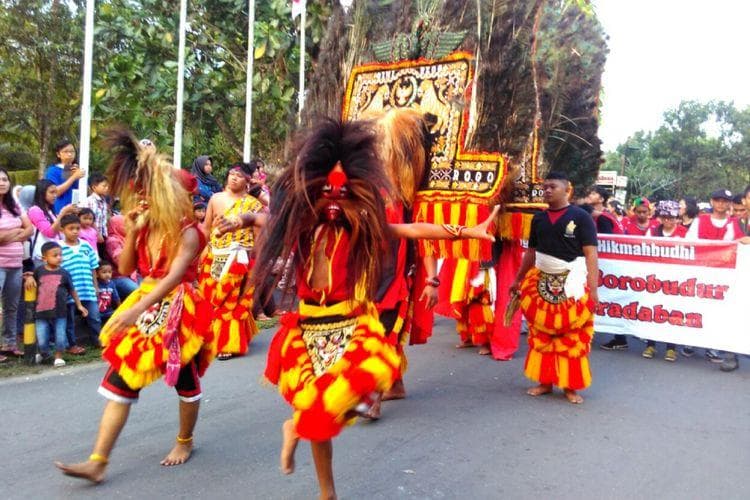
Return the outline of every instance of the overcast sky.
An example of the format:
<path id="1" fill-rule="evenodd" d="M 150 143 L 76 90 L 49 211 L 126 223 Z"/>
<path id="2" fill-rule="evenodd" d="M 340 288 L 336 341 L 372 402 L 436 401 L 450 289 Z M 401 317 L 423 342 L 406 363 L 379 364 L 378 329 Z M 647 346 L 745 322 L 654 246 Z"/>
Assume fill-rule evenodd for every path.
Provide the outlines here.
<path id="1" fill-rule="evenodd" d="M 714 99 L 731 100 L 739 107 L 750 106 L 750 3 L 743 0 L 682 1 L 674 0 L 594 0 L 596 12 L 609 38 L 609 54 L 603 79 L 604 90 L 600 134 L 605 152 L 613 149 L 638 130 L 654 130 L 660 126 L 663 112 L 687 99 L 706 101 Z"/>

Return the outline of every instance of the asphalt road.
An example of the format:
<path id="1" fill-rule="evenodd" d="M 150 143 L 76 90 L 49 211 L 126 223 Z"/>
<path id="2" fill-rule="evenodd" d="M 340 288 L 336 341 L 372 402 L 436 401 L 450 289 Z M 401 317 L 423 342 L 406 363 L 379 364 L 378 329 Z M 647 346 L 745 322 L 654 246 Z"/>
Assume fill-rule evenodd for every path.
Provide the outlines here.
<path id="1" fill-rule="evenodd" d="M 569 405 L 560 394 L 533 399 L 523 393 L 530 383 L 522 375 L 523 353 L 510 362 L 497 362 L 468 350 L 454 350 L 453 323 L 442 319 L 429 345 L 409 348 L 410 368 L 406 378 L 408 400 L 384 403 L 383 419 L 375 423 L 357 423 L 333 442 L 338 494 L 347 498 L 750 498 L 746 477 L 750 467 L 750 360 L 742 357 L 740 370 L 726 375 L 702 358 L 680 359 L 675 363 L 639 357 L 644 344 L 631 339 L 631 351 L 610 353 L 595 348 L 592 357 L 594 381 L 582 406 Z M 0 381 L 0 499 L 31 498 L 315 498 L 317 487 L 308 444 L 302 443 L 297 451 L 297 473 L 285 477 L 277 470 L 281 424 L 290 412 L 276 391 L 260 381 L 271 332 L 265 331 L 254 341 L 250 357 L 214 363 L 203 380 L 204 395 L 193 457 L 183 466 L 168 468 L 157 465 L 173 443 L 177 425 L 177 398 L 161 381 L 144 390 L 112 455 L 106 482 L 96 487 L 62 475 L 52 466 L 52 460 L 79 461 L 89 456 L 104 400 L 95 393 L 105 365 L 57 370 L 46 375 Z"/>

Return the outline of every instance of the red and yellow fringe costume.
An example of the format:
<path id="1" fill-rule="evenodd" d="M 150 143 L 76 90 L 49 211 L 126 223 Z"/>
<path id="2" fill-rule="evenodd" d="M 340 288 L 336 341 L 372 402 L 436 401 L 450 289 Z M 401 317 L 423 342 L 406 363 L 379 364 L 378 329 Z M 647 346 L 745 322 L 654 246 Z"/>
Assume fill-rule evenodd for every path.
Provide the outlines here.
<path id="1" fill-rule="evenodd" d="M 140 316 L 134 325 L 118 330 L 112 330 L 110 321 L 102 328 L 100 339 L 103 349 L 102 356 L 134 391 L 140 389 L 159 379 L 165 372 L 170 349 L 163 344 L 163 336 L 166 332 L 169 312 L 175 298 L 179 296 L 178 292 L 182 290 L 182 312 L 178 325 L 178 340 L 180 347 L 180 364 L 185 367 L 194 357 L 201 377 L 215 356 L 213 337 L 209 328 L 210 305 L 202 300 L 191 284 L 196 279 L 195 272 L 188 271 L 179 285 L 160 301 Z M 129 295 L 114 313 L 113 318 L 132 307 L 144 296 L 153 290 L 159 280 L 168 273 L 166 251 L 164 247 L 155 266 L 151 266 L 146 243 L 146 234 L 142 231 L 137 240 L 139 271 L 144 278 L 139 288 Z M 198 267 L 196 263 L 190 269 Z"/>
<path id="2" fill-rule="evenodd" d="M 525 375 L 530 379 L 541 384 L 551 384 L 565 389 L 578 390 L 584 389 L 590 385 L 592 380 L 588 357 L 594 331 L 593 316 L 593 305 L 589 298 L 588 287 L 585 288 L 584 295 L 577 300 L 571 297 L 557 304 L 550 303 L 542 297 L 538 290 L 541 272 L 538 268 L 532 268 L 526 275 L 521 285 L 521 298 L 520 307 L 527 320 L 529 329 L 528 338 L 529 348 L 525 364 Z"/>
<path id="3" fill-rule="evenodd" d="M 253 227 L 232 231 L 220 237 L 212 235 L 210 244 L 200 266 L 199 289 L 202 295 L 212 306 L 213 319 L 211 329 L 216 342 L 216 352 L 221 353 L 243 355 L 248 351 L 249 342 L 258 330 L 252 315 L 254 287 L 249 284 L 249 276 L 254 262 L 248 255 L 254 246 L 254 238 Z M 259 201 L 248 195 L 236 201 L 224 214 L 225 217 L 234 217 L 247 212 L 259 212 L 263 207 Z M 224 270 L 227 259 L 231 259 L 230 264 Z"/>
<path id="4" fill-rule="evenodd" d="M 346 263 L 349 251 L 348 235 L 344 229 L 326 225 L 316 234 L 310 259 L 298 273 L 298 294 L 301 299 L 298 312 L 285 314 L 281 319 L 281 327 L 271 342 L 265 374 L 268 380 L 277 385 L 281 394 L 294 409 L 293 419 L 297 434 L 304 439 L 324 441 L 335 437 L 350 420 L 354 408 L 373 393 L 388 390 L 399 375 L 399 357 L 394 348 L 386 339 L 374 304 L 365 300 L 359 288 L 353 293 L 346 288 Z M 325 290 L 314 290 L 309 285 L 312 274 L 312 256 L 319 245 L 324 245 L 328 261 L 329 287 Z"/>
<path id="5" fill-rule="evenodd" d="M 481 269 L 480 263 L 463 259 L 446 259 L 443 263 L 439 274 L 440 282 L 451 283 L 450 288 L 439 288 L 439 302 L 436 308 L 436 313 L 456 319 L 456 329 L 462 343 L 470 342 L 478 346 L 489 344 L 494 326 L 494 310 L 490 292 L 491 281 L 489 275 L 490 269 Z M 484 272 L 484 278 L 481 284 L 471 283 L 480 272 Z"/>

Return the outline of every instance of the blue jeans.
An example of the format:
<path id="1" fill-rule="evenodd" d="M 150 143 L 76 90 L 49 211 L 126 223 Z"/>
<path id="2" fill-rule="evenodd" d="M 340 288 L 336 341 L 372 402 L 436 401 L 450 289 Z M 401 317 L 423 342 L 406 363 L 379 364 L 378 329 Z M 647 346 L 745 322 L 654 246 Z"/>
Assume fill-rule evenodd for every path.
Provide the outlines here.
<path id="1" fill-rule="evenodd" d="M 98 339 L 101 329 L 101 319 L 98 305 L 98 301 L 81 301 L 82 305 L 87 309 L 88 315 L 84 320 L 95 335 L 94 344 L 98 345 Z M 76 307 L 74 303 L 68 304 L 67 331 L 67 338 L 69 346 L 73 346 L 76 345 L 75 327 L 75 317 Z"/>
<path id="2" fill-rule="evenodd" d="M 21 295 L 22 283 L 22 267 L 16 268 L 0 268 L 0 290 L 2 295 L 3 327 L 2 344 L 9 347 L 14 348 L 18 347 L 17 334 L 17 317 L 18 307 Z"/>
<path id="3" fill-rule="evenodd" d="M 119 298 L 123 301 L 134 291 L 138 288 L 138 283 L 127 277 L 117 277 L 113 279 Z"/>
<path id="4" fill-rule="evenodd" d="M 49 355 L 50 348 L 49 344 L 50 338 L 50 330 L 54 328 L 55 342 L 55 350 L 62 353 L 66 348 L 66 329 L 67 321 L 65 317 L 53 319 L 37 319 L 35 322 L 36 333 L 39 350 L 42 355 Z"/>

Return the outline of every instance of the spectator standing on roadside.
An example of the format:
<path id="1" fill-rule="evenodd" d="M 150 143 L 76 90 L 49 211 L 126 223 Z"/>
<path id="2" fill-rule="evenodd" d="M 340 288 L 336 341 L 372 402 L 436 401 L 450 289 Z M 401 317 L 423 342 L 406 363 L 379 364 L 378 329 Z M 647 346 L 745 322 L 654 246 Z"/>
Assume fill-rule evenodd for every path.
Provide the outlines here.
<path id="1" fill-rule="evenodd" d="M 54 334 L 55 344 L 54 367 L 61 367 L 66 365 L 62 355 L 67 345 L 66 335 L 68 310 L 67 302 L 68 296 L 72 297 L 76 307 L 84 317 L 88 314 L 87 309 L 83 307 L 74 288 L 70 275 L 66 270 L 61 268 L 62 252 L 59 242 L 49 241 L 43 244 L 41 251 L 45 264 L 34 271 L 32 287 L 37 286 L 37 294 L 35 328 L 39 350 L 42 357 L 41 362 L 43 363 L 50 358 L 49 347 L 50 336 Z"/>
<path id="2" fill-rule="evenodd" d="M 0 168 L 0 293 L 2 297 L 3 326 L 2 337 L 2 346 L 0 346 L 0 362 L 5 361 L 4 352 L 17 356 L 22 356 L 23 352 L 18 348 L 17 313 L 22 289 L 23 242 L 29 238 L 33 229 L 31 223 L 13 198 L 12 191 L 13 186 L 7 170 Z"/>
<path id="3" fill-rule="evenodd" d="M 58 216 L 64 207 L 72 203 L 72 193 L 75 188 L 77 182 L 87 174 L 75 163 L 77 151 L 74 145 L 68 140 L 63 140 L 56 145 L 55 152 L 58 162 L 47 167 L 44 177 L 57 186 L 57 198 L 54 203 L 53 211 Z"/>
<path id="4" fill-rule="evenodd" d="M 70 273 L 73 284 L 82 305 L 87 309 L 88 313 L 85 317 L 87 323 L 95 336 L 96 344 L 101 328 L 101 323 L 98 304 L 98 290 L 96 278 L 96 270 L 100 264 L 95 250 L 86 242 L 79 239 L 80 221 L 77 215 L 70 214 L 61 218 L 60 223 L 64 237 L 61 243 L 62 251 L 62 267 Z M 85 352 L 85 348 L 76 345 L 75 322 L 75 304 L 70 298 L 68 307 L 67 330 L 68 342 L 72 347 L 68 350 L 73 354 L 81 354 Z"/>
<path id="5" fill-rule="evenodd" d="M 123 276 L 119 271 L 120 256 L 124 248 L 126 233 L 124 216 L 118 214 L 112 217 L 109 222 L 109 231 L 107 239 L 105 243 L 106 247 L 106 254 L 113 265 L 113 280 L 120 299 L 124 301 L 132 292 L 138 288 L 138 282 L 137 275 L 135 271 L 129 276 Z"/>
<path id="6" fill-rule="evenodd" d="M 195 159 L 191 167 L 191 173 L 198 181 L 198 193 L 194 197 L 194 202 L 201 201 L 206 204 L 214 194 L 223 191 L 223 187 L 216 178 L 212 175 L 213 167 L 213 161 L 211 157 L 203 155 Z"/>
<path id="7" fill-rule="evenodd" d="M 108 200 L 109 190 L 109 183 L 106 177 L 102 174 L 97 172 L 92 174 L 89 178 L 89 184 L 92 194 L 84 201 L 83 206 L 92 210 L 94 215 L 94 226 L 97 231 L 97 243 L 100 256 L 104 254 L 104 243 L 108 234 L 108 222 L 110 215 L 110 209 Z"/>
<path id="8" fill-rule="evenodd" d="M 70 213 L 76 213 L 77 209 L 72 205 L 65 206 L 61 211 L 58 218 L 53 209 L 57 196 L 57 186 L 51 181 L 47 179 L 42 179 L 36 182 L 33 205 L 28 209 L 28 217 L 34 228 L 31 239 L 31 256 L 35 268 L 44 264 L 42 259 L 41 248 L 43 244 L 49 241 L 58 241 L 61 237 L 61 228 L 59 224 L 59 218 Z"/>

